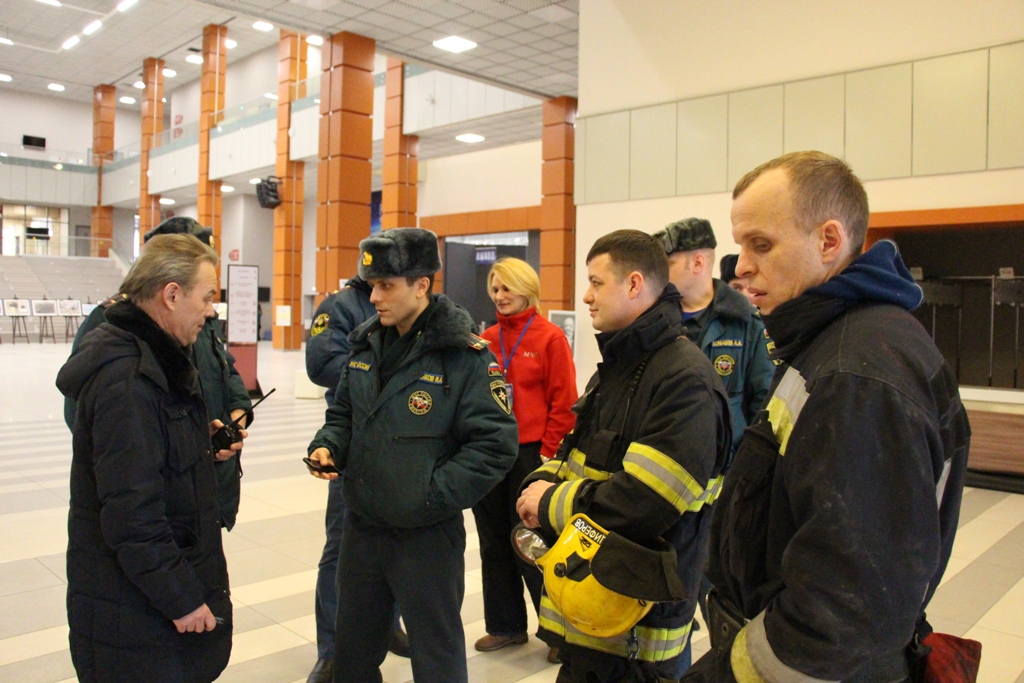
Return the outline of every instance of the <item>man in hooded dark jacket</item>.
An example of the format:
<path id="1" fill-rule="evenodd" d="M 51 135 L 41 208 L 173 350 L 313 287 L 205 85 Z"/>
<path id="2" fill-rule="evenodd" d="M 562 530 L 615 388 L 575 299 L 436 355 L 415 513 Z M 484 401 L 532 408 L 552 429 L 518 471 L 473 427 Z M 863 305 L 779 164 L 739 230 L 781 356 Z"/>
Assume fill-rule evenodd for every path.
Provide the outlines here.
<path id="1" fill-rule="evenodd" d="M 741 249 L 736 275 L 745 278 L 776 347 L 771 356 L 779 362 L 765 409 L 746 433 L 725 482 L 713 523 L 708 576 L 716 587 L 708 597 L 713 650 L 695 664 L 683 680 L 750 683 L 890 682 L 907 680 L 921 650 L 913 644 L 931 632 L 923 615 L 949 560 L 957 525 L 971 432 L 953 373 L 923 328 L 910 313 L 923 299 L 892 242 L 881 241 L 861 255 L 869 217 L 866 191 L 845 162 L 817 151 L 784 155 L 751 171 L 736 185 L 732 210 L 733 236 Z"/>
<path id="2" fill-rule="evenodd" d="M 213 312 L 212 300 L 216 292 L 216 254 L 191 235 L 166 235 L 153 238 L 120 287 L 127 300 L 112 305 L 106 312 L 107 321 L 91 333 L 58 374 L 57 385 L 64 395 L 76 400 L 67 555 L 69 641 L 72 658 L 80 681 L 94 683 L 132 680 L 163 683 L 206 683 L 217 678 L 227 664 L 231 651 L 232 613 L 225 559 L 222 547 L 211 431 L 222 422 L 209 423 L 195 368 L 186 353 Z"/>

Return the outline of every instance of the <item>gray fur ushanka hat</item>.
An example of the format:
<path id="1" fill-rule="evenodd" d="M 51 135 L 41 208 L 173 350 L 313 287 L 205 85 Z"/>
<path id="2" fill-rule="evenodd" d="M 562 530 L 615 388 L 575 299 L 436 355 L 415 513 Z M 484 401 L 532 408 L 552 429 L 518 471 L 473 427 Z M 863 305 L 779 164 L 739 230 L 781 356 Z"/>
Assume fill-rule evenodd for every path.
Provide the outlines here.
<path id="1" fill-rule="evenodd" d="M 359 250 L 358 276 L 364 280 L 398 277 L 420 277 L 432 275 L 441 269 L 437 237 L 432 231 L 418 228 L 394 228 L 379 233 L 360 242 Z"/>
<path id="2" fill-rule="evenodd" d="M 708 248 L 714 249 L 717 245 L 712 227 L 709 221 L 702 218 L 690 217 L 670 224 L 652 235 L 661 242 L 668 256 L 676 252 Z"/>
<path id="3" fill-rule="evenodd" d="M 151 230 L 144 235 L 144 242 L 148 242 L 152 237 L 162 234 L 190 234 L 196 237 L 205 244 L 212 246 L 212 239 L 213 229 L 202 226 L 197 220 L 188 217 L 176 216 L 167 219 Z"/>

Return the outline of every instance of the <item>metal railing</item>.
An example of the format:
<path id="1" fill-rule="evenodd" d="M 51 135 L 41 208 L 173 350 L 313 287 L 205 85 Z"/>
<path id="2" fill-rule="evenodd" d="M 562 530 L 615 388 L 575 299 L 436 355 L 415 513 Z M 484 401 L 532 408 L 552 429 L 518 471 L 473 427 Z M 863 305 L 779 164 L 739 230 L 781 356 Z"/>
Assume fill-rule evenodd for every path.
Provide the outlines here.
<path id="1" fill-rule="evenodd" d="M 0 163 L 9 158 L 26 159 L 46 164 L 59 165 L 67 164 L 72 165 L 92 165 L 90 151 L 74 151 L 50 149 L 43 150 L 10 143 L 0 143 Z"/>
<path id="2" fill-rule="evenodd" d="M 216 112 L 212 115 L 215 126 L 219 127 L 254 116 L 271 108 L 275 108 L 279 105 L 277 99 L 272 99 L 262 96 Z"/>
<path id="3" fill-rule="evenodd" d="M 293 103 L 311 97 L 318 98 L 321 91 L 321 77 L 319 74 L 302 81 L 298 82 L 292 85 L 290 89 L 290 98 Z"/>
<path id="4" fill-rule="evenodd" d="M 164 131 L 154 138 L 154 149 L 165 146 L 180 140 L 184 140 L 198 137 L 199 131 L 199 120 L 172 127 Z"/>

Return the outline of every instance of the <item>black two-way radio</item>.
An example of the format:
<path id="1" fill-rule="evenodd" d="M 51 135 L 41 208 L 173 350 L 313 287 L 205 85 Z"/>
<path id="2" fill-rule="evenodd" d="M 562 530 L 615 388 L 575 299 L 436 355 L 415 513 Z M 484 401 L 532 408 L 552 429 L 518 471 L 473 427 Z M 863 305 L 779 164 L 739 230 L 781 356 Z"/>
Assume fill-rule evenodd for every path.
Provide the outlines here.
<path id="1" fill-rule="evenodd" d="M 258 401 L 252 407 L 229 424 L 223 426 L 214 433 L 211 438 L 212 443 L 215 452 L 222 450 L 230 450 L 231 445 L 240 441 L 240 437 L 238 433 L 239 421 L 244 417 L 252 416 L 252 410 L 277 390 L 273 388 Z"/>

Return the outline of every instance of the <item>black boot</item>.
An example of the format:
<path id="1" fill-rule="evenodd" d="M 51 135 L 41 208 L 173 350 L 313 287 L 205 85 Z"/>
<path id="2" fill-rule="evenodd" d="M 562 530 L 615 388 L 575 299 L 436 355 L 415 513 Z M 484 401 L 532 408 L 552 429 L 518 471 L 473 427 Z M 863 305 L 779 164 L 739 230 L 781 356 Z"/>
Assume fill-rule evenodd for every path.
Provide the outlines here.
<path id="1" fill-rule="evenodd" d="M 306 683 L 333 683 L 333 660 L 319 659 L 318 660 L 308 677 Z"/>

